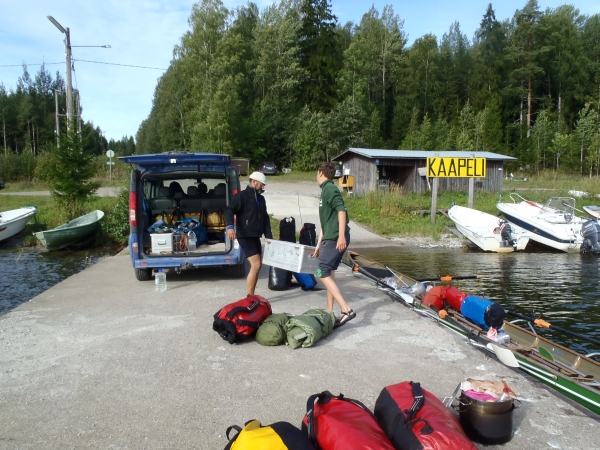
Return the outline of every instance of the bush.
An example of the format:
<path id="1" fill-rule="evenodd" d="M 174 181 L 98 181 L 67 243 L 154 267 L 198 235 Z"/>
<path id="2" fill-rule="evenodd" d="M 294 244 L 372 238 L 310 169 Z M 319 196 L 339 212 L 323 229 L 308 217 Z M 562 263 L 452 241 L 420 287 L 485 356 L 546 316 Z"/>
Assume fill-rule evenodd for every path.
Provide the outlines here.
<path id="1" fill-rule="evenodd" d="M 102 226 L 106 234 L 114 241 L 120 244 L 126 244 L 128 240 L 130 230 L 129 223 L 129 193 L 128 189 L 122 188 L 118 194 L 116 203 L 110 210 L 102 222 Z"/>

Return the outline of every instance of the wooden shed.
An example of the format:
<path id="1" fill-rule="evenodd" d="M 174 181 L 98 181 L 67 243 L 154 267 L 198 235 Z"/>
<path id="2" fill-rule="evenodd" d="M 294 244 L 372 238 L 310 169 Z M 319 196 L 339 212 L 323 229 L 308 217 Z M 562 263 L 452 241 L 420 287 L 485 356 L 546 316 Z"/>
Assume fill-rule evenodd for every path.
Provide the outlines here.
<path id="1" fill-rule="evenodd" d="M 476 151 L 431 151 L 409 150 L 394 150 L 350 148 L 332 159 L 343 163 L 343 174 L 348 175 L 354 175 L 354 192 L 359 195 L 374 189 L 385 189 L 391 184 L 399 185 L 405 192 L 425 192 L 430 189 L 431 179 L 427 178 L 426 173 L 427 157 L 433 157 L 486 158 L 486 178 L 475 178 L 475 188 L 491 192 L 499 192 L 503 189 L 504 169 L 504 161 L 517 159 L 512 157 L 489 152 Z M 451 191 L 468 191 L 468 178 L 439 178 L 438 192 Z"/>

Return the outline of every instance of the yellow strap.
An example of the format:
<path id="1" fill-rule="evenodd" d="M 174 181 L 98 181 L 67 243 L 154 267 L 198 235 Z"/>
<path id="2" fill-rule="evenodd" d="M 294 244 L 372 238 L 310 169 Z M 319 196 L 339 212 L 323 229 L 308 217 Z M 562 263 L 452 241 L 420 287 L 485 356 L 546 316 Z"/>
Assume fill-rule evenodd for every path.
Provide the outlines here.
<path id="1" fill-rule="evenodd" d="M 550 328 L 550 326 L 551 324 L 542 319 L 535 319 L 534 322 L 534 324 L 541 328 Z"/>
<path id="2" fill-rule="evenodd" d="M 442 276 L 438 279 L 441 281 L 451 281 L 452 279 L 452 277 L 450 276 Z"/>

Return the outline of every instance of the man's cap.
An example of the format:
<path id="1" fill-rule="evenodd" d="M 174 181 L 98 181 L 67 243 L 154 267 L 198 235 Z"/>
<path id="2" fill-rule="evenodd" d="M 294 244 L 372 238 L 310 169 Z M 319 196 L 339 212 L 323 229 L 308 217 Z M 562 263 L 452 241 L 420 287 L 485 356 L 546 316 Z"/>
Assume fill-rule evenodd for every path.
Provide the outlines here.
<path id="1" fill-rule="evenodd" d="M 265 175 L 263 173 L 256 171 L 252 173 L 249 178 L 251 180 L 255 180 L 265 185 L 267 184 L 267 180 Z"/>

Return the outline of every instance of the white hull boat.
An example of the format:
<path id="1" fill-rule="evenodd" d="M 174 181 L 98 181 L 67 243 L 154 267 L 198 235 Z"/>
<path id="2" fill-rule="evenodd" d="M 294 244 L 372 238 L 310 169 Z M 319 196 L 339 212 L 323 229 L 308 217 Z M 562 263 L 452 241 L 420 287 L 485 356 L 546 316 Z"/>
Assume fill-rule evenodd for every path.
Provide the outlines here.
<path id="1" fill-rule="evenodd" d="M 503 253 L 524 250 L 529 240 L 530 236 L 526 231 L 519 227 L 510 225 L 506 221 L 492 215 L 477 210 L 455 205 L 448 210 L 448 215 L 455 224 L 457 229 L 468 239 L 484 251 Z"/>
<path id="2" fill-rule="evenodd" d="M 582 208 L 591 218 L 596 219 L 600 219 L 600 207 L 598 206 L 591 205 L 589 206 L 583 206 L 583 208 Z"/>
<path id="3" fill-rule="evenodd" d="M 11 210 L 0 213 L 0 241 L 5 240 L 19 233 L 25 226 L 29 220 L 36 212 L 36 208 L 32 206 L 30 207 L 25 207 L 14 210 Z"/>
<path id="4" fill-rule="evenodd" d="M 523 228 L 530 233 L 530 239 L 539 243 L 564 252 L 579 252 L 583 240 L 581 233 L 582 225 L 586 220 L 575 215 L 575 199 L 570 197 L 552 197 L 543 205 L 535 202 L 526 200 L 519 195 L 514 193 L 510 195 L 512 203 L 504 202 L 497 203 L 497 207 L 503 214 L 509 222 Z"/>

